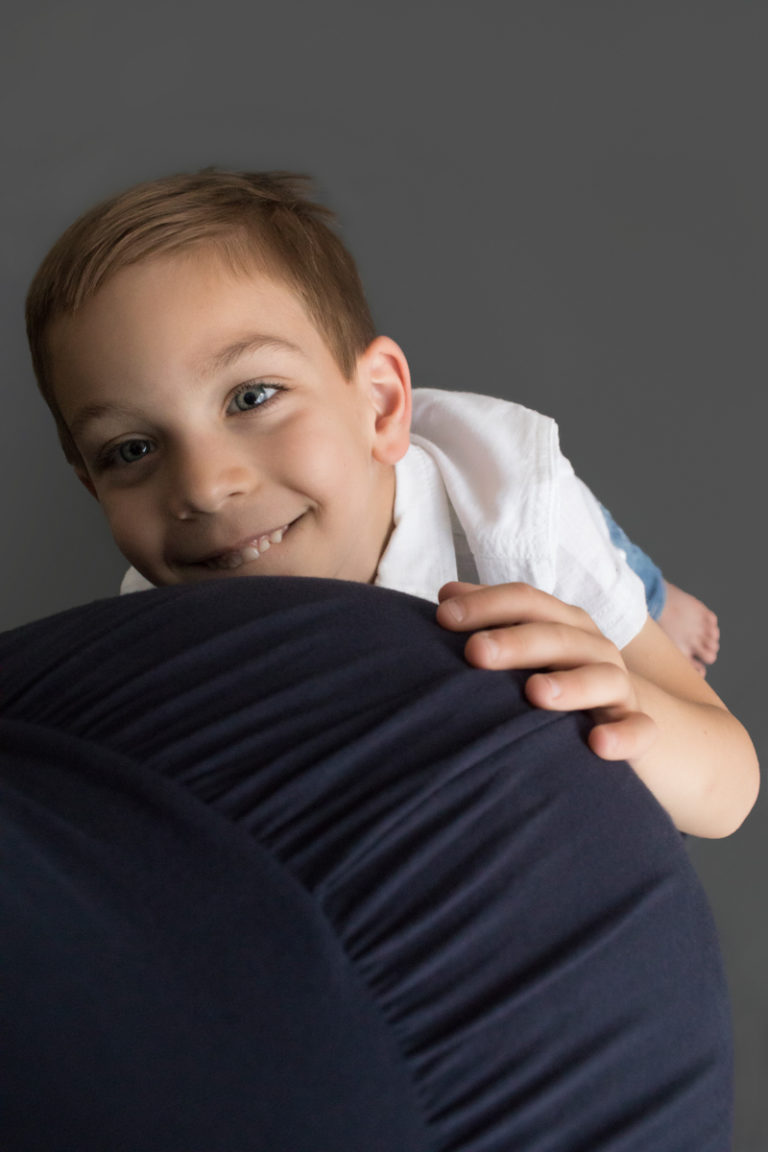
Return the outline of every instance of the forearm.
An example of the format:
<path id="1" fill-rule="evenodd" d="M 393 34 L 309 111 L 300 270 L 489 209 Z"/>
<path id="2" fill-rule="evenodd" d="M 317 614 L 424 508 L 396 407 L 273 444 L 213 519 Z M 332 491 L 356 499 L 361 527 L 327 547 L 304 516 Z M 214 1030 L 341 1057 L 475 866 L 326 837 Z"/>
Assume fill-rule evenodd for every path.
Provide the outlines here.
<path id="1" fill-rule="evenodd" d="M 584 611 L 523 583 L 480 587 L 452 582 L 442 588 L 438 619 L 445 627 L 471 632 L 464 650 L 469 663 L 485 668 L 541 669 L 526 680 L 526 696 L 538 707 L 560 711 L 587 710 L 596 721 L 588 740 L 594 752 L 605 760 L 628 760 L 681 830 L 701 837 L 723 837 L 737 829 L 753 806 L 760 782 L 755 750 L 746 731 L 655 622 L 648 617 L 640 631 L 620 652 Z"/>
<path id="2" fill-rule="evenodd" d="M 678 698 L 640 675 L 634 674 L 633 679 L 640 707 L 657 725 L 658 735 L 651 748 L 636 760 L 630 760 L 631 765 L 667 811 L 680 830 L 701 837 L 724 837 L 736 830 L 753 807 L 759 788 L 759 767 L 754 747 L 745 729 L 724 706 Z"/>

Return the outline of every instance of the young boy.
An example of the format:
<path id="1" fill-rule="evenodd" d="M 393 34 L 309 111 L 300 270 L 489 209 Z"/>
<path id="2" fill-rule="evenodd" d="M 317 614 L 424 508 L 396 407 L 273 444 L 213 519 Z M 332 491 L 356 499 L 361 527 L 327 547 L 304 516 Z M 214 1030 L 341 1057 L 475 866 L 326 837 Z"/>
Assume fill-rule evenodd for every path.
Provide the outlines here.
<path id="1" fill-rule="evenodd" d="M 754 749 L 743 728 L 647 614 L 642 587 L 611 543 L 600 509 L 559 452 L 555 424 L 533 412 L 494 398 L 421 389 L 411 396 L 408 364 L 397 343 L 376 334 L 353 261 L 327 222 L 331 213 L 308 200 L 301 179 L 280 173 L 250 174 L 208 171 L 144 184 L 91 210 L 67 230 L 44 260 L 28 293 L 27 326 L 37 379 L 56 420 L 64 451 L 82 482 L 101 504 L 117 544 L 136 570 L 154 586 L 258 574 L 339 578 L 376 583 L 440 601 L 436 616 L 444 627 L 470 632 L 465 651 L 470 662 L 486 668 L 542 668 L 526 682 L 529 699 L 541 708 L 592 710 L 592 749 L 606 760 L 627 759 L 683 830 L 702 836 L 724 836 L 740 825 L 757 796 L 758 772 Z"/>

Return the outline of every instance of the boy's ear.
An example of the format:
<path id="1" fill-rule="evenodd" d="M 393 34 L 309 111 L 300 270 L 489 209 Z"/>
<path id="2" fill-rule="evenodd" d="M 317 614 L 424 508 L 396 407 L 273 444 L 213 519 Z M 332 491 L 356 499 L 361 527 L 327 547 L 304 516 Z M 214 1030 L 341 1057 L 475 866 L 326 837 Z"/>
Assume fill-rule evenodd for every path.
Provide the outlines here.
<path id="1" fill-rule="evenodd" d="M 98 499 L 95 487 L 84 466 L 74 465 L 74 470 L 77 477 L 95 499 Z"/>
<path id="2" fill-rule="evenodd" d="M 373 457 L 381 463 L 393 465 L 404 456 L 408 448 L 411 419 L 411 381 L 407 360 L 401 348 L 389 337 L 379 336 L 368 347 L 358 360 L 358 374 L 367 387 L 375 414 Z"/>

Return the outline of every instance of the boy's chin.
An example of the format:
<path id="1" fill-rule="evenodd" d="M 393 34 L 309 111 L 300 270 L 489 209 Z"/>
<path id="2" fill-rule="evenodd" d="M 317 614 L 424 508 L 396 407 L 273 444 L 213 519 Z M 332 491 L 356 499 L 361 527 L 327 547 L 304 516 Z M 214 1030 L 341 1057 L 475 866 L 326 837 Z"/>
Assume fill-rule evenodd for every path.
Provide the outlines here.
<path id="1" fill-rule="evenodd" d="M 193 568 L 189 568 L 176 575 L 176 579 L 164 581 L 165 585 L 173 584 L 178 585 L 196 584 L 214 580 L 243 578 L 258 575 L 255 564 L 247 564 L 236 569 L 210 568 L 204 565 L 197 565 Z"/>
<path id="2" fill-rule="evenodd" d="M 262 575 L 278 575 L 293 574 L 275 570 L 275 566 L 259 562 L 259 558 L 241 564 L 236 567 L 229 567 L 204 564 L 187 565 L 169 574 L 167 578 L 152 582 L 159 586 L 202 583 L 213 580 L 230 579 L 239 579 Z"/>

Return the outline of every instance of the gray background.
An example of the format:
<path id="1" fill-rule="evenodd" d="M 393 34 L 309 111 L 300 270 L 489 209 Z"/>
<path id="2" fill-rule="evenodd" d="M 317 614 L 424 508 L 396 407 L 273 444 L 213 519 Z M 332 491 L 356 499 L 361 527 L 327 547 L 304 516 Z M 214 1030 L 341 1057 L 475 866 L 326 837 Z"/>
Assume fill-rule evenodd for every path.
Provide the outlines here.
<path id="1" fill-rule="evenodd" d="M 3 404 L 0 432 L 0 519 L 4 544 L 0 628 L 113 593 L 124 566 L 108 539 L 96 505 L 70 476 L 32 379 L 22 328 L 22 297 L 38 262 L 62 228 L 94 200 L 144 178 L 209 164 L 308 170 L 341 218 L 346 239 L 357 257 L 379 327 L 405 346 L 417 384 L 491 392 L 557 416 L 564 448 L 577 470 L 673 578 L 717 609 L 723 633 L 722 655 L 710 681 L 749 728 L 760 751 L 766 746 L 762 651 L 765 624 L 762 526 L 766 291 L 766 126 L 768 5 L 742 2 L 517 3 L 513 0 L 393 3 L 220 0 L 214 5 L 168 0 L 31 2 L 7 18 L 0 48 Z M 765 1098 L 768 1049 L 764 851 L 766 812 L 763 802 L 731 840 L 690 846 L 722 931 L 737 1035 L 738 1152 L 764 1152 L 768 1145 Z"/>

